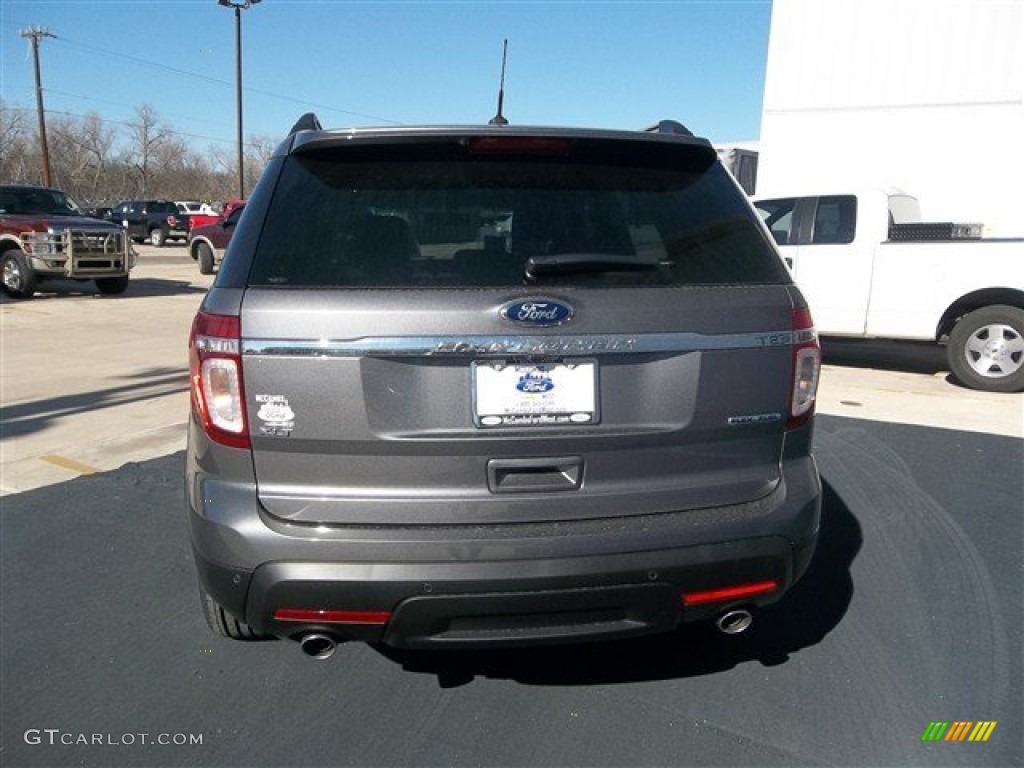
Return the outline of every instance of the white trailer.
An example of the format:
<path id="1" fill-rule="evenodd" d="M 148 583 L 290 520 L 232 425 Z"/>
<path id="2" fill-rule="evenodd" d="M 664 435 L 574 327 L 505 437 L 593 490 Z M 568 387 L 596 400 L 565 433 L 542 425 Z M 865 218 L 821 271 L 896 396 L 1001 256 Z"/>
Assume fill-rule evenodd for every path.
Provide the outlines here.
<path id="1" fill-rule="evenodd" d="M 773 0 L 761 128 L 757 195 L 774 197 L 788 190 L 845 189 L 892 186 L 914 191 L 921 198 L 925 219 L 983 222 L 987 236 L 1024 236 L 1024 8 L 1024 1 L 990 2 L 975 0 Z"/>

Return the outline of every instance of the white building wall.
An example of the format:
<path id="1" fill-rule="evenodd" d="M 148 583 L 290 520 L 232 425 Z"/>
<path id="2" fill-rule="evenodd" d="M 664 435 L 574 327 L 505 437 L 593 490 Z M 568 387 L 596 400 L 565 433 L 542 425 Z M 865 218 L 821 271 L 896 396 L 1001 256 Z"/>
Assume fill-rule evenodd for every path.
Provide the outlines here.
<path id="1" fill-rule="evenodd" d="M 981 221 L 991 236 L 1024 236 L 1024 0 L 774 0 L 760 141 L 758 195 L 808 194 L 862 187 L 901 187 L 920 199 L 923 217 L 933 220 Z"/>

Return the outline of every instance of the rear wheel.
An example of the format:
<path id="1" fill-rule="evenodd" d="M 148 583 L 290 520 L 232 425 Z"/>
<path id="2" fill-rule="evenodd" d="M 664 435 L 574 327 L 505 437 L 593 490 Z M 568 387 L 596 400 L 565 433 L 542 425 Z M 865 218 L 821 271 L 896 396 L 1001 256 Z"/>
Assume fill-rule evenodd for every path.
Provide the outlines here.
<path id="1" fill-rule="evenodd" d="M 166 240 L 166 235 L 162 229 L 158 228 L 152 230 L 150 233 L 150 239 L 153 246 L 158 247 L 162 247 Z"/>
<path id="2" fill-rule="evenodd" d="M 197 245 L 196 253 L 199 266 L 199 273 L 206 275 L 213 274 L 214 270 L 214 256 L 212 250 L 208 244 L 202 242 Z"/>
<path id="3" fill-rule="evenodd" d="M 3 253 L 2 259 L 0 259 L 0 269 L 2 269 L 2 283 L 4 291 L 13 298 L 25 299 L 30 298 L 34 295 L 37 282 L 37 278 L 24 253 L 19 250 L 9 249 Z"/>
<path id="4" fill-rule="evenodd" d="M 121 294 L 125 292 L 129 283 L 129 275 L 107 278 L 98 278 L 94 281 L 100 293 L 111 295 Z"/>
<path id="5" fill-rule="evenodd" d="M 246 624 L 239 621 L 229 614 L 208 594 L 200 584 L 199 590 L 204 616 L 208 625 L 215 634 L 237 640 L 246 641 L 253 641 L 267 639 L 264 635 L 259 634 Z"/>
<path id="6" fill-rule="evenodd" d="M 952 372 L 961 383 L 973 389 L 998 392 L 1015 392 L 1024 390 L 1024 310 L 1012 306 L 996 305 L 975 310 L 960 320 L 950 334 L 947 355 Z"/>

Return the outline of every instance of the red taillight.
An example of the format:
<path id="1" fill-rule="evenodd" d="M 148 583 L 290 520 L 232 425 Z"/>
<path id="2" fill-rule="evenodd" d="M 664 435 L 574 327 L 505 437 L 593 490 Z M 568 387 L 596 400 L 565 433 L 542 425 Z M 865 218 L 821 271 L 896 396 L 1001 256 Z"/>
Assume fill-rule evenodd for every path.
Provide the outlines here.
<path id="1" fill-rule="evenodd" d="M 390 621 L 391 612 L 374 611 L 331 610 L 312 609 L 277 609 L 274 614 L 274 620 L 314 623 L 359 624 L 366 625 L 383 625 Z"/>
<path id="2" fill-rule="evenodd" d="M 787 430 L 795 429 L 810 420 L 813 416 L 821 364 L 821 350 L 810 311 L 805 308 L 792 310 L 793 341 L 792 354 L 792 376 L 789 409 L 786 426 Z"/>
<path id="3" fill-rule="evenodd" d="M 167 217 L 167 222 L 170 227 L 174 228 L 177 224 L 177 220 L 175 216 L 171 215 Z"/>
<path id="4" fill-rule="evenodd" d="M 189 341 L 190 359 L 191 404 L 204 430 L 212 440 L 225 445 L 242 448 L 251 448 L 246 417 L 240 349 L 240 322 L 238 317 L 199 312 L 194 319 Z"/>
<path id="5" fill-rule="evenodd" d="M 683 593 L 682 600 L 684 605 L 689 606 L 713 602 L 729 601 L 769 593 L 778 589 L 778 583 L 774 579 L 737 585 L 715 589 Z"/>

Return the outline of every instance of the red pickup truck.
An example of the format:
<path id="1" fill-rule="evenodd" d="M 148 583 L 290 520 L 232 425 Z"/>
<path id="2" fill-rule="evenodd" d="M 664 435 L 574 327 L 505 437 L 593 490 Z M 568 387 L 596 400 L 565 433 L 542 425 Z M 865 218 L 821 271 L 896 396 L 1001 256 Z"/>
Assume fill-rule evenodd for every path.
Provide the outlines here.
<path id="1" fill-rule="evenodd" d="M 0 190 L 0 273 L 3 291 L 14 299 L 30 299 L 41 282 L 54 279 L 93 280 L 101 294 L 121 294 L 128 288 L 130 270 L 134 267 L 136 257 L 125 230 L 113 223 L 86 217 L 73 200 L 57 189 L 20 185 L 1 185 Z"/>
<path id="2" fill-rule="evenodd" d="M 205 214 L 195 213 L 190 215 L 189 222 L 189 231 L 218 222 L 227 219 L 234 210 L 245 205 L 245 200 L 241 199 L 230 199 L 224 203 L 220 213 L 218 214 Z"/>
<path id="3" fill-rule="evenodd" d="M 200 274 L 212 274 L 215 267 L 221 260 L 235 229 L 236 224 L 244 209 L 245 200 L 234 200 L 228 202 L 221 217 L 210 223 L 194 227 L 190 230 L 188 242 L 189 254 L 198 262 Z M 195 218 L 215 218 L 199 216 Z"/>

